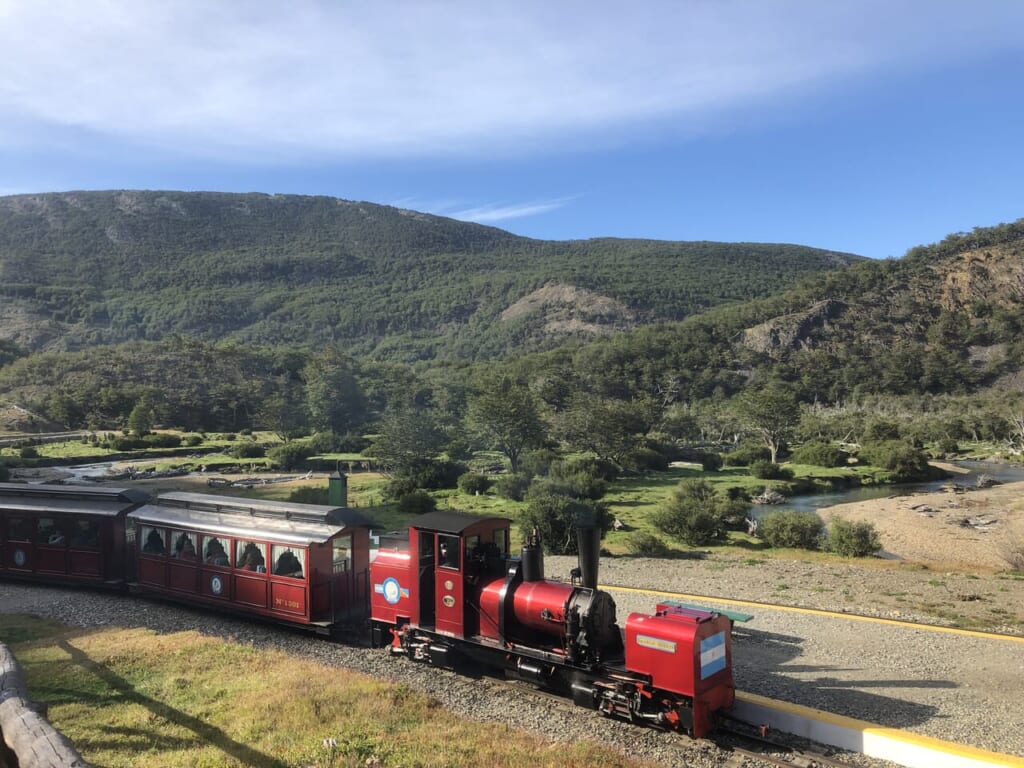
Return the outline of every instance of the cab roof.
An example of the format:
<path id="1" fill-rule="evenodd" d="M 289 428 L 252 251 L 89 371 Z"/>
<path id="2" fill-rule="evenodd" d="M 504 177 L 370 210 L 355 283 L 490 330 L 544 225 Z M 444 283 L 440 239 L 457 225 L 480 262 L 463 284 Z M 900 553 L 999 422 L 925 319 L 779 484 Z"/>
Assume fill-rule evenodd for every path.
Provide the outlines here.
<path id="1" fill-rule="evenodd" d="M 418 529 L 460 535 L 467 529 L 477 524 L 486 522 L 510 524 L 511 519 L 500 517 L 482 517 L 468 513 L 452 510 L 444 510 L 425 513 L 412 520 L 409 526 Z"/>

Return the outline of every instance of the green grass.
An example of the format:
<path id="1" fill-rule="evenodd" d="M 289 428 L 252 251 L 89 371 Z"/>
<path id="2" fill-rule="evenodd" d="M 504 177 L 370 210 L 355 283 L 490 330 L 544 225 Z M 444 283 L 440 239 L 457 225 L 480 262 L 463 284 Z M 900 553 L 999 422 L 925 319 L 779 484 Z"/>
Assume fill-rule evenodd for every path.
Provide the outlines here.
<path id="1" fill-rule="evenodd" d="M 434 700 L 407 687 L 269 651 L 204 637 L 192 631 L 161 635 L 142 629 L 68 630 L 27 617 L 5 617 L 0 639 L 10 643 L 25 672 L 30 698 L 48 704 L 50 721 L 73 742 L 88 763 L 114 768 L 142 765 L 172 768 L 255 766 L 265 768 L 347 766 L 496 766 L 500 768 L 539 765 L 585 768 L 593 765 L 640 766 L 603 747 L 584 741 L 552 746 L 538 738 L 492 722 L 484 728 L 448 713 Z"/>

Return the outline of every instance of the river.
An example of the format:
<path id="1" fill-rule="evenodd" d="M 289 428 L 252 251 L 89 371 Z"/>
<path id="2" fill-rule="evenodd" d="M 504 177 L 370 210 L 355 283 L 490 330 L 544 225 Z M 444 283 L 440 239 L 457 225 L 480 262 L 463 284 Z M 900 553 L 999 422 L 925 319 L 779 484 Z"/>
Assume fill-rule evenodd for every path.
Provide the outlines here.
<path id="1" fill-rule="evenodd" d="M 949 463 L 967 471 L 946 479 L 919 483 L 857 487 L 824 493 L 795 496 L 782 504 L 754 506 L 755 514 L 761 515 L 780 510 L 813 511 L 834 505 L 935 491 L 952 482 L 964 486 L 973 487 L 981 475 L 986 475 L 1001 483 L 1018 482 L 1024 481 L 1024 466 L 984 461 L 960 461 Z"/>

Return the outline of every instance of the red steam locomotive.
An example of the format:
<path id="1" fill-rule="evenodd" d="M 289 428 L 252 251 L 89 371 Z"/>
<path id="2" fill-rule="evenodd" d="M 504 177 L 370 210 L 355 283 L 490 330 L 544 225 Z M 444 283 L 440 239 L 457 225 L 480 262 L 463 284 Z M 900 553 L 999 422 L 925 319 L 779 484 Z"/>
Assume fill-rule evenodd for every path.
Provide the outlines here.
<path id="1" fill-rule="evenodd" d="M 580 566 L 570 584 L 545 580 L 542 548 L 536 534 L 530 536 L 519 558 L 509 557 L 509 521 L 502 518 L 482 518 L 450 510 L 424 514 L 412 522 L 408 535 L 381 542 L 381 549 L 370 567 L 372 636 L 374 644 L 422 662 L 453 668 L 474 662 L 573 698 L 576 704 L 624 719 L 687 732 L 699 739 L 713 730 L 716 718 L 733 704 L 730 619 L 722 615 L 660 604 L 653 615 L 633 613 L 627 617 L 624 632 L 618 627 L 613 597 L 597 588 L 600 531 L 592 525 L 579 527 Z"/>

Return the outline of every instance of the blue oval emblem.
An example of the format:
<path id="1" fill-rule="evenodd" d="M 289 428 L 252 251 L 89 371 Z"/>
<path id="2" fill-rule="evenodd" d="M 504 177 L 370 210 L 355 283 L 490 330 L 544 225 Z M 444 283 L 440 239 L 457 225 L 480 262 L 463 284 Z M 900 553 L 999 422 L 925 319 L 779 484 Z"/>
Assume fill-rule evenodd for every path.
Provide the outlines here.
<path id="1" fill-rule="evenodd" d="M 388 577 L 383 583 L 383 594 L 385 599 L 388 603 L 393 605 L 398 603 L 401 597 L 401 588 L 399 582 L 393 577 Z"/>
<path id="2" fill-rule="evenodd" d="M 215 595 L 219 595 L 222 593 L 223 585 L 222 578 L 217 575 L 213 575 L 210 580 L 210 586 L 211 592 Z"/>

